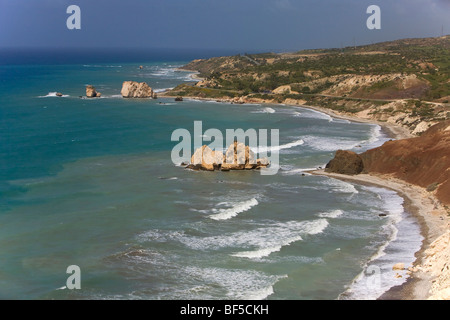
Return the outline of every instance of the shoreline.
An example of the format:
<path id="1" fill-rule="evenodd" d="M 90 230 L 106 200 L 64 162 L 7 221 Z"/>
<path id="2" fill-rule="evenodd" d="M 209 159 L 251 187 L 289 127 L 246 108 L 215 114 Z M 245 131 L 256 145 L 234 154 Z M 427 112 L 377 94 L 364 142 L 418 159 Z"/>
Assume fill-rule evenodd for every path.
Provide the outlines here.
<path id="1" fill-rule="evenodd" d="M 390 177 L 386 175 L 362 174 L 353 176 L 331 173 L 327 173 L 322 169 L 307 172 L 313 175 L 318 175 L 330 177 L 345 181 L 353 182 L 362 185 L 369 185 L 376 186 L 392 190 L 404 199 L 403 207 L 406 213 L 414 216 L 418 221 L 422 235 L 424 239 L 419 251 L 415 253 L 415 261 L 409 271 L 409 276 L 403 284 L 394 286 L 380 296 L 377 300 L 424 300 L 430 298 L 430 291 L 434 277 L 426 268 L 427 251 L 434 242 L 446 233 L 450 224 L 450 220 L 446 214 L 445 209 L 437 205 L 436 199 L 424 189 L 395 178 Z"/>
<path id="2" fill-rule="evenodd" d="M 371 185 L 393 190 L 404 199 L 403 207 L 406 213 L 414 216 L 419 223 L 421 235 L 424 239 L 420 248 L 415 254 L 415 260 L 412 267 L 408 269 L 409 276 L 404 283 L 392 287 L 381 295 L 377 300 L 424 300 L 432 297 L 431 289 L 436 275 L 430 271 L 427 252 L 435 241 L 444 236 L 450 228 L 450 219 L 446 211 L 434 196 L 423 188 L 386 175 L 370 174 L 362 174 L 355 176 L 327 173 L 322 169 L 307 172 L 314 175 L 320 175 L 353 182 L 362 185 Z M 246 104 L 277 105 L 300 107 L 320 112 L 336 118 L 353 122 L 379 125 L 384 133 L 390 138 L 394 140 L 406 139 L 415 137 L 408 129 L 391 123 L 381 122 L 374 119 L 365 119 L 351 115 L 343 114 L 322 107 L 303 105 L 260 101 L 258 102 L 245 102 Z M 226 99 L 194 97 L 186 97 L 186 99 L 231 103 L 233 102 Z M 163 95 L 163 97 L 173 98 L 171 96 Z"/>
<path id="3" fill-rule="evenodd" d="M 248 101 L 243 104 L 255 104 L 279 106 L 287 106 L 304 108 L 320 112 L 328 115 L 334 118 L 360 123 L 363 123 L 379 125 L 382 129 L 389 137 L 389 138 L 397 140 L 410 138 L 415 137 L 408 129 L 391 123 L 385 122 L 381 122 L 374 119 L 366 119 L 351 115 L 339 113 L 333 110 L 321 107 L 316 106 L 295 104 L 285 103 L 280 103 L 261 101 L 256 102 Z M 195 96 L 187 96 L 183 99 L 199 100 L 204 101 L 212 101 L 224 103 L 234 103 L 228 99 L 220 98 L 207 98 Z M 175 98 L 178 96 L 166 95 L 171 90 L 169 90 L 159 93 L 162 98 Z M 182 71 L 188 71 L 187 69 Z M 203 79 L 198 77 L 197 79 Z"/>

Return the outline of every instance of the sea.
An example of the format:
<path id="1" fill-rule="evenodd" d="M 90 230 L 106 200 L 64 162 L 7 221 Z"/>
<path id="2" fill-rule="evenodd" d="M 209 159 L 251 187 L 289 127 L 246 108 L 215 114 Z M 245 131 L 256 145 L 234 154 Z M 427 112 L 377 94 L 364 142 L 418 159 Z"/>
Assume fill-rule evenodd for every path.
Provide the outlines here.
<path id="1" fill-rule="evenodd" d="M 0 298 L 31 300 L 51 299 L 176 300 L 295 300 L 376 299 L 389 289 L 405 282 L 408 277 L 406 271 L 393 271 L 392 266 L 399 261 L 410 267 L 423 241 L 418 221 L 405 208 L 403 198 L 393 190 L 308 174 L 309 170 L 325 166 L 339 148 L 359 152 L 382 145 L 389 138 L 378 125 L 341 120 L 304 107 L 283 105 L 235 104 L 189 99 L 179 102 L 172 98 L 144 99 L 123 99 L 120 93 L 123 80 L 145 81 L 158 93 L 183 83 L 194 83 L 193 73 L 178 70 L 192 59 L 229 54 L 225 52 L 157 50 L 10 50 L 0 52 Z M 206 172 L 189 170 L 171 161 L 171 152 L 178 142 L 171 139 L 174 130 L 182 128 L 194 135 L 194 121 L 202 121 L 203 129 L 279 129 L 280 170 L 274 175 L 263 175 L 258 171 Z M 102 96 L 94 99 L 83 98 L 87 84 L 95 86 Z"/>

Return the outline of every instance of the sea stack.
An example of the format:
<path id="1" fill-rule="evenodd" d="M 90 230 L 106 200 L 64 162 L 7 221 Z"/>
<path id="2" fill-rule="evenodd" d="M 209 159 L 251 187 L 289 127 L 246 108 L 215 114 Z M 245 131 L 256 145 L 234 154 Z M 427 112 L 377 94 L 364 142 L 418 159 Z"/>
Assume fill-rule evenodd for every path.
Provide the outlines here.
<path id="1" fill-rule="evenodd" d="M 91 85 L 87 85 L 86 88 L 86 95 L 88 98 L 101 97 L 101 93 L 96 91 L 95 87 Z"/>
<path id="2" fill-rule="evenodd" d="M 124 81 L 122 87 L 121 93 L 123 98 L 155 98 L 156 96 L 151 87 L 145 82 L 141 82 L 141 83 L 133 81 Z"/>
<path id="3" fill-rule="evenodd" d="M 242 144 L 236 141 L 229 146 L 224 154 L 218 151 L 214 151 L 205 145 L 197 149 L 191 159 L 191 163 L 186 168 L 195 170 L 214 171 L 249 170 L 265 168 L 269 166 L 269 162 L 267 158 L 260 159 L 256 159 L 255 155 L 251 149 L 243 143 Z"/>

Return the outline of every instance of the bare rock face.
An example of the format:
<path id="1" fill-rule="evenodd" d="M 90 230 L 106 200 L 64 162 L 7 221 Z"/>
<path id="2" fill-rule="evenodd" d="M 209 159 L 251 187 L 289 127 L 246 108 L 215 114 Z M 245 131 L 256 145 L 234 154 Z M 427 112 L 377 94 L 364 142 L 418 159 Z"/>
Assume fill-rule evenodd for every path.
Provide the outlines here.
<path id="1" fill-rule="evenodd" d="M 197 149 L 191 159 L 191 163 L 186 167 L 190 169 L 210 171 L 220 170 L 222 171 L 239 170 L 249 170 L 265 168 L 269 166 L 269 162 L 267 158 L 261 159 L 256 159 L 255 155 L 248 146 L 246 146 L 242 143 L 235 142 L 230 145 L 224 154 L 218 151 L 212 151 L 209 147 L 205 145 Z"/>
<path id="2" fill-rule="evenodd" d="M 130 81 L 127 81 L 123 82 L 121 93 L 123 98 L 154 98 L 155 94 L 152 89 L 153 88 L 149 87 L 147 83 L 143 82 L 139 83 L 140 82 Z"/>
<path id="3" fill-rule="evenodd" d="M 355 175 L 359 174 L 363 171 L 364 167 L 363 161 L 361 157 L 355 152 L 342 150 L 338 150 L 335 156 L 326 166 L 325 172 L 344 174 L 349 175 Z"/>
<path id="4" fill-rule="evenodd" d="M 101 97 L 101 93 L 96 91 L 95 87 L 91 85 L 87 85 L 86 88 L 86 95 L 88 98 Z"/>

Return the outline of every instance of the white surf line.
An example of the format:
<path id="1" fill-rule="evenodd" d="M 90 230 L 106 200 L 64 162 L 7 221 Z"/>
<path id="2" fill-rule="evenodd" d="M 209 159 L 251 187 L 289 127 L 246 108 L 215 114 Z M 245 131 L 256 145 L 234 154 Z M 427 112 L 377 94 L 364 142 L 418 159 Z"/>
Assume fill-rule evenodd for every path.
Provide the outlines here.
<path id="1" fill-rule="evenodd" d="M 217 220 L 227 220 L 232 218 L 236 216 L 240 213 L 250 210 L 251 208 L 255 206 L 259 203 L 256 198 L 252 198 L 251 200 L 240 202 L 236 204 L 232 207 L 231 208 L 223 209 L 220 213 L 212 215 L 209 216 L 210 219 Z"/>

